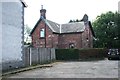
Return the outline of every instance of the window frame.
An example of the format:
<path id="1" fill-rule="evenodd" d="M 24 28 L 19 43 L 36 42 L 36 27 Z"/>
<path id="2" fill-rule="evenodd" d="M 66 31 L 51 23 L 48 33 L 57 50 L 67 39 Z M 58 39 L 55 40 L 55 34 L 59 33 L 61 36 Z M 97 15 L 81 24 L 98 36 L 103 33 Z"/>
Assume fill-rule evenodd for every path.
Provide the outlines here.
<path id="1" fill-rule="evenodd" d="M 75 48 L 75 44 L 74 43 L 70 43 L 69 46 L 70 49 L 74 49 Z"/>
<path id="2" fill-rule="evenodd" d="M 41 29 L 40 30 L 39 35 L 40 33 L 40 38 L 45 38 L 45 29 L 43 28 Z"/>

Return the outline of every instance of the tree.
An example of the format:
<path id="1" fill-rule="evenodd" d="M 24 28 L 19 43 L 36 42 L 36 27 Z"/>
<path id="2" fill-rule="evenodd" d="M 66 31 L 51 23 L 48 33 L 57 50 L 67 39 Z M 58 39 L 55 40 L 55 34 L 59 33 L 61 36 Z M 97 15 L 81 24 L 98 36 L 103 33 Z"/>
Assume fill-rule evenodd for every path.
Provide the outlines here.
<path id="1" fill-rule="evenodd" d="M 99 15 L 101 16 L 97 16 L 96 20 L 92 23 L 94 31 L 96 36 L 96 40 L 94 40 L 94 47 L 102 47 L 106 48 L 104 47 L 109 48 L 119 48 L 120 46 L 120 14 L 118 12 L 114 13 L 110 11 L 104 14 Z"/>
<path id="2" fill-rule="evenodd" d="M 72 23 L 79 22 L 81 21 L 77 19 L 75 20 L 70 20 L 69 23 Z"/>
<path id="3" fill-rule="evenodd" d="M 77 18 L 75 22 L 80 22 Z"/>
<path id="4" fill-rule="evenodd" d="M 29 37 L 31 30 L 31 29 L 32 28 L 28 27 L 28 25 L 25 25 L 24 28 L 24 44 L 30 44 L 30 35 Z"/>
<path id="5" fill-rule="evenodd" d="M 72 23 L 74 21 L 70 20 L 69 23 Z"/>

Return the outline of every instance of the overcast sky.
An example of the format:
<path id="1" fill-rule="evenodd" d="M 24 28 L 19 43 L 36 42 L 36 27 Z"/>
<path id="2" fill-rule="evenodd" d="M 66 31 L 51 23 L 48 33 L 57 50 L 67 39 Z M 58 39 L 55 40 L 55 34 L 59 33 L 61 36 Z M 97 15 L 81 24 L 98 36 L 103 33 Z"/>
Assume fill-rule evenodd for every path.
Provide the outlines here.
<path id="1" fill-rule="evenodd" d="M 28 6 L 25 10 L 25 24 L 28 24 L 29 27 L 33 28 L 36 23 L 40 17 L 40 13 L 41 5 L 43 5 L 43 8 L 47 10 L 46 14 L 46 18 L 49 20 L 62 24 L 64 23 L 68 23 L 71 18 L 73 20 L 80 19 L 78 20 L 82 19 L 83 15 L 86 14 L 89 16 L 89 20 L 92 21 L 94 21 L 96 17 L 102 13 L 106 13 L 107 11 L 111 11 L 115 12 L 118 11 L 118 3 L 120 0 L 25 0 L 25 1 Z"/>

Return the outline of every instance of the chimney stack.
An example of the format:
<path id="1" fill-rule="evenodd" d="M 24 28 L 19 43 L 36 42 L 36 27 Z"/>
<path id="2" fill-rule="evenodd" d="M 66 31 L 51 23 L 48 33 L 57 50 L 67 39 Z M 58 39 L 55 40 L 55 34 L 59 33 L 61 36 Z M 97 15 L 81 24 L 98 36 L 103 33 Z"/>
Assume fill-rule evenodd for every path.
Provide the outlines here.
<path id="1" fill-rule="evenodd" d="M 41 5 L 41 7 L 40 14 L 41 14 L 40 18 L 42 18 L 46 19 L 46 9 L 43 9 L 43 5 Z"/>
<path id="2" fill-rule="evenodd" d="M 88 20 L 88 15 L 86 14 L 85 13 L 81 21 L 87 22 Z"/>

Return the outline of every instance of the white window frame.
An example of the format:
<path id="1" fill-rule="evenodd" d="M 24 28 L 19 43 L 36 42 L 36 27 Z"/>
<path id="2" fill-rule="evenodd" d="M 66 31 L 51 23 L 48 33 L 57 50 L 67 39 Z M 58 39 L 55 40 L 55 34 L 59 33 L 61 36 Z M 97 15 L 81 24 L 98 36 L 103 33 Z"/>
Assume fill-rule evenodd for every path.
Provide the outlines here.
<path id="1" fill-rule="evenodd" d="M 44 38 L 45 36 L 45 29 L 43 27 L 40 31 L 40 38 Z"/>

